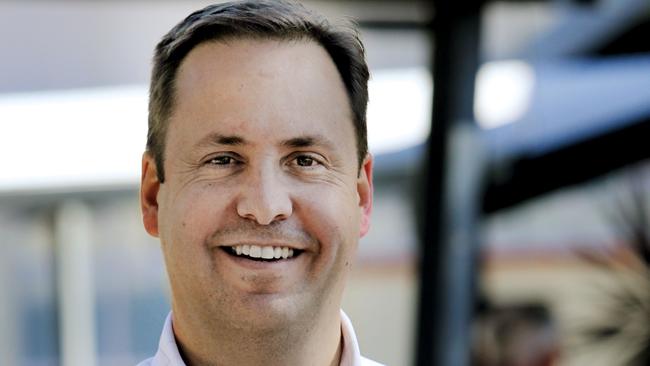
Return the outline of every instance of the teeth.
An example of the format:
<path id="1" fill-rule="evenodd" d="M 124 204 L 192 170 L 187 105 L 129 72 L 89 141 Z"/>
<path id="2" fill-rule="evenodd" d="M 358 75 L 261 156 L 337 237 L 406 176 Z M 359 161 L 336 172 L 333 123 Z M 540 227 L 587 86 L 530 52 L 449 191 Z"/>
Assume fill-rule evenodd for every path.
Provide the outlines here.
<path id="1" fill-rule="evenodd" d="M 242 256 L 248 256 L 253 258 L 272 259 L 286 259 L 290 258 L 294 256 L 294 249 L 287 247 L 259 246 L 255 245 L 239 245 L 231 247 L 237 255 Z"/>
<path id="2" fill-rule="evenodd" d="M 253 258 L 258 258 L 262 257 L 262 251 L 261 247 L 255 245 L 251 245 L 250 250 L 249 256 Z"/>
<path id="3" fill-rule="evenodd" d="M 273 247 L 271 247 L 265 246 L 267 247 L 263 247 L 261 252 L 262 254 L 262 258 L 266 259 L 270 259 L 274 258 L 274 251 Z"/>

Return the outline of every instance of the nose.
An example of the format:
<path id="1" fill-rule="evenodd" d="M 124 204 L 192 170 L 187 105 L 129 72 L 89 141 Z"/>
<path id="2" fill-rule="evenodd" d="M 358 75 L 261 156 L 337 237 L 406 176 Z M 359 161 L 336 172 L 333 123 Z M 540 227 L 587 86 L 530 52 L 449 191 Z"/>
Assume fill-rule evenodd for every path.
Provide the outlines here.
<path id="1" fill-rule="evenodd" d="M 288 186 L 281 179 L 281 173 L 277 172 L 271 166 L 258 169 L 252 169 L 247 176 L 246 182 L 242 184 L 240 193 L 237 204 L 237 212 L 239 216 L 247 219 L 256 221 L 259 225 L 268 225 L 276 221 L 281 221 L 286 219 L 292 215 L 293 206 Z"/>

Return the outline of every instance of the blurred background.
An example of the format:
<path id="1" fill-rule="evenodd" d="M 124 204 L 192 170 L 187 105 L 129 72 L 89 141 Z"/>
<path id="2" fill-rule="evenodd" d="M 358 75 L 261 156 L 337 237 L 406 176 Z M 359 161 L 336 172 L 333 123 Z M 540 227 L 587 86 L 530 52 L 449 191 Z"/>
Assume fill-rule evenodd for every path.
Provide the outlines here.
<path id="1" fill-rule="evenodd" d="M 646 0 L 570 0 L 446 2 L 357 0 L 353 1 L 303 1 L 306 5 L 334 18 L 347 17 L 359 22 L 372 74 L 368 120 L 370 150 L 375 156 L 375 204 L 372 230 L 361 242 L 359 257 L 342 306 L 354 321 L 363 354 L 389 365 L 441 365 L 450 366 L 647 365 L 650 360 L 650 150 L 650 2 Z M 148 78 L 153 47 L 164 33 L 185 16 L 210 1 L 155 1 L 3 0 L 0 7 L 0 365 L 130 365 L 154 354 L 169 305 L 167 281 L 158 242 L 142 229 L 138 198 L 140 159 L 146 136 Z"/>

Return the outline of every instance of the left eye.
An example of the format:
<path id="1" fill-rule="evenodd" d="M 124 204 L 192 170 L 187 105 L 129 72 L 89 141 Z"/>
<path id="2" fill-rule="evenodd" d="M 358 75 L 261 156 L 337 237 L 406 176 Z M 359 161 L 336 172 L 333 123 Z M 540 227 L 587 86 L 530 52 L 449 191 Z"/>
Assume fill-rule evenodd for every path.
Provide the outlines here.
<path id="1" fill-rule="evenodd" d="M 208 162 L 214 165 L 227 165 L 231 164 L 235 162 L 233 158 L 229 156 L 221 156 L 213 158 Z"/>
<path id="2" fill-rule="evenodd" d="M 313 166 L 317 163 L 315 159 L 311 157 L 307 156 L 297 156 L 295 160 L 296 164 L 299 166 L 305 167 L 309 167 Z"/>

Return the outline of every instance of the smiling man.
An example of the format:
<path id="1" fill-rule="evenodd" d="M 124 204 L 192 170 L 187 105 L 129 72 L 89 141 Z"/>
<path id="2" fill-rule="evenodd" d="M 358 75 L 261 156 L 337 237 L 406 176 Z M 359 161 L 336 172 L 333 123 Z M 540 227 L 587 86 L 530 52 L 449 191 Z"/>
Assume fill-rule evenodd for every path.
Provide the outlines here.
<path id="1" fill-rule="evenodd" d="M 340 309 L 344 287 L 355 256 L 359 238 L 368 231 L 372 201 L 372 161 L 367 151 L 366 118 L 368 71 L 361 42 L 354 28 L 337 28 L 300 5 L 282 1 L 246 1 L 213 5 L 190 15 L 168 33 L 156 47 L 150 92 L 148 143 L 142 162 L 141 204 L 145 229 L 160 239 L 172 290 L 172 311 L 166 321 L 157 354 L 139 365 L 213 365 L 226 366 L 271 365 L 347 366 L 379 365 L 361 356 L 351 322 Z"/>

